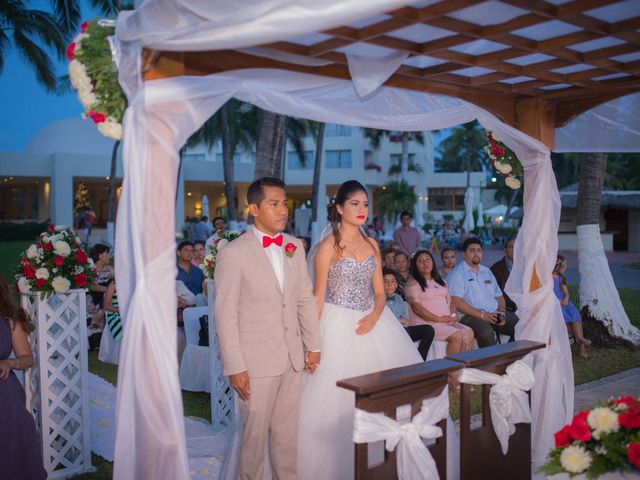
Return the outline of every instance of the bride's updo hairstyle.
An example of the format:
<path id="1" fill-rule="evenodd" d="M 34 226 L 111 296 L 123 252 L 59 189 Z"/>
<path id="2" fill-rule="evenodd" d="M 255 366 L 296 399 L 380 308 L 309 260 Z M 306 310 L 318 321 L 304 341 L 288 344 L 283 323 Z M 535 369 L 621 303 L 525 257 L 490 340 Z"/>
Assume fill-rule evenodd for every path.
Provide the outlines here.
<path id="1" fill-rule="evenodd" d="M 342 208 L 345 204 L 355 193 L 362 192 L 368 197 L 368 193 L 365 187 L 359 182 L 355 180 L 350 180 L 341 184 L 335 196 L 330 201 L 327 207 L 328 222 L 330 222 L 335 242 L 334 246 L 337 257 L 341 256 L 342 251 L 344 247 L 340 247 L 341 237 L 339 229 L 341 221 L 341 215 L 338 211 L 337 207 L 339 204 Z M 360 229 L 362 235 L 367 241 L 367 235 Z"/>

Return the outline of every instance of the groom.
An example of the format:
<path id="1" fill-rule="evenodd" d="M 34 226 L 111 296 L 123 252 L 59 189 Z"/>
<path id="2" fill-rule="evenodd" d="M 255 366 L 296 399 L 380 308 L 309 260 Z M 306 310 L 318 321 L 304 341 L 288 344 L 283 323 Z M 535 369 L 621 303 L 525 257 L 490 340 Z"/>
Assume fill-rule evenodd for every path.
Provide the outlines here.
<path id="1" fill-rule="evenodd" d="M 320 360 L 321 339 L 316 303 L 308 273 L 302 244 L 298 239 L 281 233 L 287 225 L 288 213 L 285 185 L 280 179 L 264 177 L 253 182 L 248 189 L 247 199 L 255 224 L 243 235 L 221 250 L 218 255 L 215 276 L 216 296 L 215 317 L 224 371 L 240 398 L 239 405 L 245 424 L 240 458 L 239 479 L 263 479 L 265 443 L 268 436 L 271 465 L 277 479 L 296 479 L 298 421 L 302 368 L 314 373 Z"/>

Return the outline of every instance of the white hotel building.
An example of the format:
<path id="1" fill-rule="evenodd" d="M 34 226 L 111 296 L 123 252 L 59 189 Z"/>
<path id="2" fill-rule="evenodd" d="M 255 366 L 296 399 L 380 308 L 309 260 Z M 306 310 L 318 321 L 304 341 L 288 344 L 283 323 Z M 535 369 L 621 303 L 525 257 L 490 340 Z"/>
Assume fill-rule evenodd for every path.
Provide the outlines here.
<path id="1" fill-rule="evenodd" d="M 107 188 L 113 142 L 99 134 L 92 124 L 79 118 L 68 118 L 50 124 L 34 135 L 22 153 L 0 152 L 0 221 L 50 220 L 56 224 L 72 224 L 74 196 L 78 183 L 83 182 L 88 188 L 92 205 L 97 217 L 96 228 L 105 226 L 107 211 Z M 339 184 L 350 179 L 357 179 L 367 186 L 373 196 L 374 215 L 377 192 L 389 179 L 389 167 L 399 160 L 401 144 L 385 141 L 378 150 L 373 150 L 361 129 L 337 125 L 327 125 L 321 179 L 321 194 L 332 195 Z M 224 197 L 221 149 L 219 145 L 211 151 L 192 149 L 183 155 L 183 164 L 179 180 L 176 210 L 176 228 L 180 229 L 186 217 L 201 215 L 201 199 L 205 193 L 209 200 L 210 216 L 226 215 L 226 202 Z M 467 173 L 434 173 L 434 147 L 431 135 L 426 133 L 424 146 L 411 142 L 409 148 L 410 160 L 421 168 L 421 174 L 410 170 L 408 181 L 414 188 L 419 198 L 418 212 L 429 212 L 437 219 L 449 213 L 459 220 L 463 215 Z M 304 144 L 310 160 L 303 166 L 289 145 L 286 154 L 285 176 L 291 210 L 310 200 L 315 142 L 309 137 Z M 235 156 L 235 176 L 238 212 L 242 215 L 246 208 L 246 191 L 253 178 L 255 157 L 250 152 Z M 492 191 L 483 191 L 487 177 L 481 172 L 472 172 L 470 182 L 477 200 L 482 193 L 485 209 L 494 204 Z M 120 159 L 117 168 L 118 186 L 121 180 L 122 169 Z"/>

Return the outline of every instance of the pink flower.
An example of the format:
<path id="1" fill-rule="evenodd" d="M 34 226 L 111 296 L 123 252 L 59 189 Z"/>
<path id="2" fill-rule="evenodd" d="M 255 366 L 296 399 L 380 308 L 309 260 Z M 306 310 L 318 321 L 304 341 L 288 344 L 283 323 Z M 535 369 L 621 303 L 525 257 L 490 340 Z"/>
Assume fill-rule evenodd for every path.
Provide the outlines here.
<path id="1" fill-rule="evenodd" d="M 66 50 L 66 54 L 68 58 L 69 62 L 70 61 L 74 60 L 75 56 L 76 42 L 72 42 L 67 46 Z"/>
<path id="2" fill-rule="evenodd" d="M 83 32 L 84 33 L 89 25 L 89 23 L 88 21 L 85 21 L 81 24 L 80 28 L 82 33 Z"/>
<path id="3" fill-rule="evenodd" d="M 98 112 L 94 112 L 90 110 L 87 113 L 94 123 L 95 124 L 103 123 L 106 119 L 106 115 L 102 113 Z"/>
<path id="4" fill-rule="evenodd" d="M 64 262 L 64 257 L 60 256 L 55 256 L 53 261 L 56 266 L 60 267 Z"/>

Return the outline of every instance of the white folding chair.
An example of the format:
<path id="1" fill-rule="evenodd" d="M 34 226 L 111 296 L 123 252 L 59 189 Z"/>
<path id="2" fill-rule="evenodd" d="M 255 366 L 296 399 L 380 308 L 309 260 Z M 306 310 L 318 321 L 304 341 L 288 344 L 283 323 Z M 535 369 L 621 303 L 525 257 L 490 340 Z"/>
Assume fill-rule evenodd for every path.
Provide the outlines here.
<path id="1" fill-rule="evenodd" d="M 207 306 L 207 303 L 205 298 L 203 294 L 202 293 L 200 294 L 195 295 L 195 299 L 196 301 L 195 306 L 198 307 Z"/>
<path id="2" fill-rule="evenodd" d="M 208 307 L 193 307 L 184 309 L 183 314 L 186 342 L 179 371 L 180 384 L 182 389 L 190 391 L 201 391 L 210 392 L 210 358 L 209 347 L 198 345 L 200 327 L 199 318 L 204 315 L 209 315 L 209 311 Z"/>
<path id="3" fill-rule="evenodd" d="M 118 365 L 121 341 L 115 342 L 111 331 L 106 324 L 102 334 L 98 354 L 98 359 L 103 362 L 110 363 Z"/>

